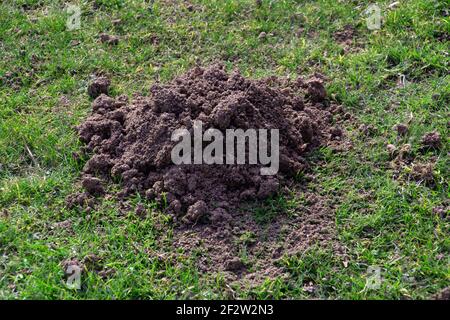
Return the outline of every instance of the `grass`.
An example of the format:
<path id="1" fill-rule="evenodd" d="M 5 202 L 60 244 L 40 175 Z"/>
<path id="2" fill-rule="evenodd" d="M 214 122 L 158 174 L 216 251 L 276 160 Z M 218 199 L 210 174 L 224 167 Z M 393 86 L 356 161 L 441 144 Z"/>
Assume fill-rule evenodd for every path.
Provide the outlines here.
<path id="1" fill-rule="evenodd" d="M 192 9 L 183 1 L 82 0 L 72 2 L 82 8 L 81 29 L 67 31 L 66 2 L 45 0 L 3 0 L 0 7 L 0 299 L 71 299 L 110 298 L 139 299 L 203 298 L 271 298 L 426 299 L 450 284 L 450 221 L 432 214 L 433 208 L 440 206 L 448 209 L 449 186 L 448 129 L 450 90 L 448 39 L 450 21 L 444 0 L 406 0 L 391 9 L 388 1 L 378 1 L 384 20 L 380 30 L 371 31 L 366 28 L 364 12 L 370 1 L 340 1 L 264 0 L 259 8 L 254 1 L 214 1 L 192 0 Z M 346 129 L 353 145 L 347 152 L 335 153 L 328 149 L 319 150 L 313 156 L 321 164 L 314 167 L 315 180 L 308 187 L 337 202 L 336 225 L 340 242 L 346 247 L 348 260 L 344 261 L 325 249 L 312 248 L 300 256 L 285 256 L 279 263 L 289 272 L 290 278 L 269 279 L 255 288 L 236 287 L 232 296 L 224 277 L 200 274 L 195 267 L 196 256 L 177 255 L 175 259 L 160 258 L 166 253 L 174 252 L 171 219 L 148 202 L 136 197 L 130 210 L 123 210 L 112 200 L 102 200 L 96 210 L 89 212 L 66 209 L 64 198 L 77 190 L 76 181 L 86 160 L 73 156 L 81 147 L 73 127 L 81 122 L 91 109 L 86 87 L 92 74 L 103 73 L 112 79 L 112 96 L 142 92 L 147 95 L 152 82 L 169 80 L 198 63 L 206 64 L 213 61 L 222 61 L 230 68 L 239 68 L 244 75 L 256 78 L 273 75 L 294 77 L 319 71 L 328 77 L 327 89 L 332 99 L 342 104 L 354 117 Z M 389 143 L 399 146 L 408 142 L 417 163 L 436 162 L 432 186 L 409 178 L 409 168 L 401 168 L 399 174 L 390 164 L 386 148 Z M 83 273 L 82 290 L 70 290 L 65 285 L 61 262 L 70 257 L 81 259 L 92 252 L 100 257 L 104 268 L 114 270 L 114 274 L 105 278 L 94 272 Z M 423 153 L 419 150 L 421 135 L 436 129 L 444 139 L 441 149 Z M 357 42 L 347 51 L 335 41 L 333 34 L 348 24 L 357 30 Z M 383 280 L 379 289 L 366 288 L 368 266 L 379 266 Z M 99 43 L 98 34 L 106 32 L 122 37 L 117 47 Z M 400 140 L 392 128 L 398 122 L 409 122 L 409 134 Z M 142 218 L 133 211 L 139 203 L 148 208 L 148 215 Z M 373 126 L 370 136 L 360 135 L 358 128 L 363 124 Z M 296 202 L 282 205 L 277 198 L 271 206 L 292 207 Z M 317 289 L 313 292 L 303 289 L 310 281 Z M 406 78 L 406 86 L 398 86 L 398 78 Z M 256 211 L 256 218 L 265 221 L 264 213 Z M 69 221 L 69 227 L 60 227 L 60 221 Z"/>

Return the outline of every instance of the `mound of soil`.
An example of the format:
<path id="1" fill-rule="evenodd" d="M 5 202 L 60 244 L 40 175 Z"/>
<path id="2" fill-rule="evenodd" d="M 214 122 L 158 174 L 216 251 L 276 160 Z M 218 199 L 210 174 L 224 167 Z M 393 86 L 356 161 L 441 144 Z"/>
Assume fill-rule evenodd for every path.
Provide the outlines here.
<path id="1" fill-rule="evenodd" d="M 307 152 L 332 139 L 338 140 L 343 130 L 331 126 L 333 108 L 329 107 L 321 77 L 315 76 L 307 80 L 300 78 L 294 81 L 274 77 L 262 80 L 246 79 L 236 71 L 228 74 L 221 65 L 214 65 L 207 68 L 196 67 L 185 74 L 164 85 L 157 84 L 152 87 L 150 97 L 136 95 L 131 102 L 124 95 L 115 99 L 101 93 L 92 103 L 93 113 L 78 128 L 80 139 L 87 144 L 87 149 L 92 155 L 83 170 L 83 184 L 88 194 L 103 194 L 102 182 L 97 179 L 117 179 L 124 188 L 118 196 L 123 197 L 137 192 L 165 204 L 168 211 L 174 214 L 176 220 L 188 224 L 203 221 L 220 221 L 229 218 L 229 212 L 245 201 L 268 198 L 278 192 L 281 186 L 307 167 L 307 163 L 303 157 Z M 278 174 L 271 176 L 262 176 L 259 171 L 263 166 L 259 164 L 227 165 L 209 164 L 175 165 L 171 159 L 171 152 L 176 143 L 170 139 L 174 130 L 184 128 L 192 132 L 195 120 L 203 121 L 203 132 L 210 128 L 218 129 L 225 134 L 225 129 L 279 129 L 280 167 Z"/>

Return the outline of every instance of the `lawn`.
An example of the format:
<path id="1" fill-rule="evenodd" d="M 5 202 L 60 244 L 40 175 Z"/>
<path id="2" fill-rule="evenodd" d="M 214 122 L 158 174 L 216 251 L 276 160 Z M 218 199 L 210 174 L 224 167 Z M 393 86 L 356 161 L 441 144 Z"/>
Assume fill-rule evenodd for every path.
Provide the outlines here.
<path id="1" fill-rule="evenodd" d="M 243 0 L 155 0 L 87 0 L 70 2 L 81 10 L 79 27 L 71 28 L 66 0 L 2 0 L 0 8 L 0 299 L 184 299 L 238 298 L 265 299 L 427 299 L 450 285 L 449 148 L 448 142 L 450 90 L 449 61 L 449 1 L 441 0 L 377 1 L 383 19 L 379 29 L 367 28 L 365 12 L 371 1 Z M 346 255 L 337 255 L 328 247 L 313 247 L 299 255 L 285 254 L 278 262 L 288 277 L 270 278 L 251 287 L 238 282 L 229 283 L 222 273 L 201 273 L 196 266 L 200 254 L 184 254 L 174 243 L 175 232 L 171 217 L 152 203 L 136 195 L 125 209 L 112 197 L 100 198 L 94 210 L 69 209 L 65 204 L 66 197 L 80 189 L 78 181 L 86 159 L 80 152 L 82 145 L 74 128 L 90 114 L 92 100 L 87 93 L 87 86 L 94 75 L 104 75 L 112 80 L 110 95 L 150 94 L 150 86 L 157 81 L 166 82 L 198 64 L 206 65 L 218 61 L 252 79 L 275 75 L 293 78 L 318 72 L 326 76 L 326 86 L 330 99 L 340 104 L 351 117 L 344 127 L 350 147 L 339 153 L 324 147 L 311 154 L 313 179 L 297 183 L 334 203 L 336 235 Z M 95 265 L 83 272 L 80 290 L 67 287 L 63 266 L 66 259 L 77 259 Z M 431 131 L 439 131 L 442 142 L 440 148 L 422 149 L 421 138 Z M 410 163 L 399 165 L 392 156 L 393 148 L 399 150 L 408 144 Z M 289 211 L 301 215 L 305 200 L 296 192 L 296 198 L 289 200 Z M 101 32 L 119 36 L 118 45 L 99 42 Z M 400 136 L 394 128 L 399 122 L 408 125 L 407 133 Z M 370 285 L 371 270 L 378 270 L 378 285 Z M 416 168 L 429 165 L 427 175 L 417 175 Z M 342 30 L 351 30 L 352 38 L 342 41 Z M 135 212 L 143 206 L 149 213 L 143 217 Z M 259 209 L 257 217 L 266 214 Z"/>

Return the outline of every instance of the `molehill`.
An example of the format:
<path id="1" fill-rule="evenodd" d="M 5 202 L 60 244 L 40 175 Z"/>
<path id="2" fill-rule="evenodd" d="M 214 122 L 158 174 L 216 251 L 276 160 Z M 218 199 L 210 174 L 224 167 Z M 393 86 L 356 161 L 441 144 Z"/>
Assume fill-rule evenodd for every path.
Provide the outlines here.
<path id="1" fill-rule="evenodd" d="M 101 195 L 105 192 L 104 184 L 111 180 L 120 181 L 123 190 L 116 196 L 123 198 L 136 193 L 157 201 L 179 221 L 186 224 L 203 223 L 229 218 L 229 213 L 245 201 L 265 199 L 274 195 L 308 165 L 304 155 L 331 139 L 338 139 L 343 134 L 340 129 L 332 126 L 334 106 L 330 106 L 321 76 L 317 74 L 307 79 L 290 80 L 273 77 L 261 80 L 253 80 L 243 77 L 237 70 L 228 74 L 223 66 L 216 64 L 206 68 L 196 67 L 167 84 L 156 84 L 151 87 L 151 94 L 148 98 L 137 94 L 131 101 L 125 96 L 113 98 L 102 93 L 92 102 L 92 114 L 77 128 L 81 141 L 85 143 L 90 158 L 85 165 L 82 175 L 83 194 L 71 198 L 71 204 L 89 197 Z M 261 164 L 187 164 L 175 165 L 171 158 L 171 151 L 177 142 L 170 140 L 175 129 L 193 130 L 194 121 L 202 121 L 204 131 L 210 128 L 218 129 L 225 134 L 225 129 L 279 129 L 279 172 L 275 175 L 260 175 Z"/>

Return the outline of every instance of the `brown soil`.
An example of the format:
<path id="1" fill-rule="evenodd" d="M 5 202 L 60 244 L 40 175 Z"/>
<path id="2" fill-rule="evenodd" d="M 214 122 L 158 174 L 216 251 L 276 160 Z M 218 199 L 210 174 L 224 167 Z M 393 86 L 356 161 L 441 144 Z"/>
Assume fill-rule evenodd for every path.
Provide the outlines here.
<path id="1" fill-rule="evenodd" d="M 138 193 L 149 199 L 158 201 L 166 211 L 172 214 L 177 225 L 174 236 L 174 247 L 183 249 L 185 254 L 201 251 L 205 254 L 198 259 L 199 270 L 206 272 L 225 272 L 233 280 L 248 280 L 253 283 L 262 281 L 267 277 L 282 276 L 284 270 L 275 263 L 285 253 L 295 254 L 314 244 L 334 247 L 336 251 L 343 252 L 335 240 L 334 225 L 334 205 L 292 179 L 300 172 L 307 173 L 309 165 L 304 156 L 320 145 L 327 145 L 336 151 L 342 150 L 344 131 L 338 126 L 332 126 L 333 119 L 346 119 L 340 106 L 330 105 L 321 75 L 317 74 L 307 80 L 299 78 L 294 81 L 272 77 L 261 80 L 246 79 L 237 72 L 227 73 L 220 64 L 206 68 L 197 67 L 165 85 L 153 85 L 151 97 L 135 96 L 132 102 L 123 96 L 114 99 L 104 94 L 99 95 L 92 104 L 93 114 L 78 127 L 79 135 L 91 157 L 84 167 L 82 179 L 83 193 L 73 195 L 67 199 L 70 206 L 95 206 L 93 197 L 105 194 L 106 180 L 113 178 L 121 182 L 122 190 L 116 197 L 125 200 L 127 196 Z M 170 140 L 174 129 L 185 128 L 192 131 L 194 119 L 203 121 L 203 131 L 213 127 L 223 132 L 227 129 L 280 129 L 280 171 L 274 176 L 260 176 L 261 165 L 174 165 L 171 160 L 171 150 L 176 143 Z M 266 224 L 257 223 L 252 213 L 255 208 L 264 204 L 263 200 L 274 197 L 279 193 L 286 194 L 288 190 L 295 190 L 307 199 L 304 207 L 296 208 L 294 215 L 279 215 Z M 244 245 L 247 257 L 244 262 L 240 256 Z M 245 241 L 248 234 L 253 236 Z"/>
<path id="2" fill-rule="evenodd" d="M 192 256 L 195 252 L 198 257 L 197 266 L 200 272 L 209 273 L 220 273 L 225 276 L 228 282 L 246 286 L 255 286 L 268 279 L 287 277 L 287 272 L 281 262 L 284 255 L 290 256 L 300 254 L 312 247 L 317 247 L 329 249 L 339 256 L 345 256 L 345 248 L 340 245 L 335 230 L 335 203 L 301 187 L 297 192 L 296 196 L 302 195 L 307 199 L 305 204 L 294 209 L 290 214 L 280 211 L 275 218 L 267 223 L 257 223 L 249 210 L 232 211 L 229 217 L 217 223 L 206 226 L 198 225 L 189 228 L 185 227 L 175 230 L 173 245 L 174 249 L 182 249 L 183 255 Z"/>
<path id="3" fill-rule="evenodd" d="M 277 193 L 280 185 L 308 167 L 302 155 L 330 139 L 339 139 L 343 133 L 341 129 L 330 125 L 333 116 L 327 107 L 326 92 L 321 79 L 315 77 L 306 81 L 300 78 L 293 82 L 272 78 L 258 81 L 246 79 L 236 72 L 227 75 L 222 66 L 216 65 L 205 69 L 198 67 L 166 85 L 153 85 L 151 98 L 138 96 L 130 103 L 124 96 L 114 99 L 102 94 L 92 103 L 93 113 L 78 129 L 81 140 L 87 144 L 87 149 L 94 154 L 84 167 L 83 186 L 87 193 L 95 195 L 103 193 L 102 183 L 93 175 L 104 178 L 115 177 L 122 181 L 123 190 L 118 196 L 123 197 L 138 192 L 150 199 L 155 199 L 168 205 L 167 209 L 186 223 L 205 222 L 218 214 L 225 215 L 228 211 L 238 207 L 244 201 L 267 198 Z M 227 129 L 280 129 L 280 172 L 274 176 L 260 176 L 261 165 L 174 165 L 171 160 L 171 150 L 176 143 L 170 140 L 174 129 L 185 128 L 192 131 L 194 120 L 202 120 L 204 131 L 209 128 L 219 129 L 223 132 Z"/>
<path id="4" fill-rule="evenodd" d="M 392 128 L 397 132 L 398 136 L 406 136 L 408 134 L 409 130 L 408 126 L 405 124 L 399 123 Z"/>
<path id="5" fill-rule="evenodd" d="M 439 133 L 440 132 L 435 131 L 425 134 L 422 138 L 422 144 L 424 149 L 439 149 L 441 145 L 441 137 Z"/>
<path id="6" fill-rule="evenodd" d="M 345 27 L 340 30 L 336 31 L 333 35 L 335 41 L 341 46 L 342 46 L 345 52 L 355 52 L 360 50 L 361 48 L 361 43 L 358 41 L 357 36 L 357 31 L 354 27 L 350 25 L 346 25 Z"/>
<path id="7" fill-rule="evenodd" d="M 108 94 L 110 84 L 110 80 L 103 76 L 95 78 L 89 85 L 88 88 L 88 92 L 89 96 L 93 98 L 97 98 L 100 94 Z"/>
<path id="8" fill-rule="evenodd" d="M 111 45 L 117 45 L 119 42 L 119 37 L 117 36 L 107 34 L 103 33 L 99 35 L 99 37 L 101 42 L 104 43 Z"/>
<path id="9" fill-rule="evenodd" d="M 433 297 L 434 300 L 450 300 L 450 287 L 447 287 L 440 292 L 434 296 Z"/>

